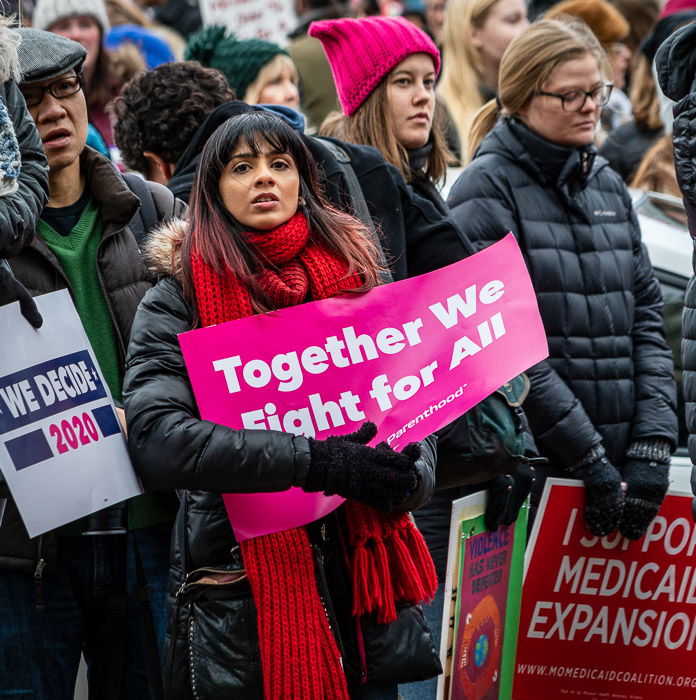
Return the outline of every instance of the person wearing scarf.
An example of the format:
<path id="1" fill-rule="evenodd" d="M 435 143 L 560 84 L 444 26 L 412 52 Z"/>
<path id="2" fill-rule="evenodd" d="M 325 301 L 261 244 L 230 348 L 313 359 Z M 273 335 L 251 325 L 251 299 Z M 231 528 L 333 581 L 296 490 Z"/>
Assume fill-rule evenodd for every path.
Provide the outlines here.
<path id="1" fill-rule="evenodd" d="M 183 235 L 172 244 L 170 231 L 154 239 L 150 254 L 167 260 L 174 275 L 161 281 L 139 310 L 134 323 L 124 393 L 132 458 L 144 482 L 155 488 L 213 492 L 281 491 L 296 485 L 306 491 L 340 495 L 348 500 L 328 519 L 345 562 L 353 622 L 368 622 L 386 633 L 392 625 L 403 624 L 402 607 L 431 599 L 437 584 L 433 564 L 423 540 L 407 511 L 428 499 L 434 482 L 434 449 L 430 439 L 395 452 L 385 443 L 370 447 L 377 429 L 367 422 L 354 433 L 320 440 L 273 431 L 234 430 L 198 419 L 175 336 L 189 325 L 204 327 L 279 308 L 370 289 L 378 283 L 376 254 L 356 219 L 328 207 L 318 187 L 314 163 L 298 135 L 274 115 L 253 112 L 227 121 L 213 134 L 205 146 L 192 193 L 189 224 L 181 227 Z M 430 642 L 417 670 L 375 672 L 364 638 L 350 651 L 354 636 L 332 626 L 331 608 L 345 606 L 345 600 L 327 601 L 318 584 L 311 525 L 243 541 L 239 547 L 255 608 L 264 698 L 333 699 L 360 697 L 370 688 L 370 672 L 362 680 L 349 674 L 347 656 L 361 657 L 362 673 L 370 667 L 384 698 L 396 697 L 396 683 L 438 674 L 439 663 L 421 615 L 419 624 Z M 206 531 L 191 527 L 192 555 L 198 561 Z M 191 673 L 187 681 L 195 689 L 190 696 L 177 687 L 177 697 L 207 697 Z M 238 688 L 241 697 L 259 697 L 258 688 Z M 226 688 L 211 688 L 211 697 L 221 694 Z M 181 576 L 181 561 L 172 564 Z M 159 346 L 169 341 L 171 353 Z M 231 540 L 220 551 L 230 552 Z M 199 562 L 219 566 L 223 561 Z"/>

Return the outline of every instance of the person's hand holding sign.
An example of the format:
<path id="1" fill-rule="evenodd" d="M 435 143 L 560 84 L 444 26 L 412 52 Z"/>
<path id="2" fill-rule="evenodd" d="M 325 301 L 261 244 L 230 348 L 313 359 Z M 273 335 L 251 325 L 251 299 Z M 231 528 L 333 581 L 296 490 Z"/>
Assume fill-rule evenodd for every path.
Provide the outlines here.
<path id="1" fill-rule="evenodd" d="M 41 327 L 43 323 L 43 319 L 37 308 L 36 304 L 28 291 L 15 277 L 5 261 L 0 261 L 0 306 L 19 301 L 21 313 L 32 326 L 37 329 Z"/>
<path id="2" fill-rule="evenodd" d="M 607 459 L 604 446 L 600 443 L 592 448 L 578 463 L 569 467 L 569 471 L 575 476 L 583 481 L 585 486 L 585 502 L 584 513 L 587 526 L 594 535 L 602 537 L 616 530 L 620 525 L 625 504 L 625 493 L 622 487 L 622 478 L 615 466 Z"/>
<path id="3" fill-rule="evenodd" d="M 394 505 L 404 502 L 418 485 L 416 462 L 422 454 L 417 443 L 408 444 L 400 453 L 395 451 L 384 442 L 370 448 L 368 444 L 375 436 L 378 430 L 372 422 L 365 422 L 355 433 L 330 437 L 324 440 L 310 439 L 311 465 L 303 489 L 309 492 L 323 492 L 328 495 L 336 494 L 349 499 L 353 499 L 380 510 L 389 511 Z"/>

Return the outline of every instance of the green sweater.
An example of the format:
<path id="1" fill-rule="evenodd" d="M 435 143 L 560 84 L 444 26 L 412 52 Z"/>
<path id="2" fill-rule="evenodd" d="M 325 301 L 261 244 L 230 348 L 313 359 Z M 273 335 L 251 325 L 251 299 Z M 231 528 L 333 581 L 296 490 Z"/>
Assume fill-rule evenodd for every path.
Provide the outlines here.
<path id="1" fill-rule="evenodd" d="M 122 378 L 119 366 L 118 343 L 116 332 L 99 279 L 97 269 L 97 253 L 103 228 L 96 202 L 91 197 L 79 220 L 68 236 L 62 236 L 43 220 L 39 220 L 37 230 L 58 260 L 65 275 L 69 281 L 74 303 L 107 384 L 115 400 L 120 402 L 122 397 Z"/>
<path id="2" fill-rule="evenodd" d="M 61 235 L 42 219 L 38 220 L 37 231 L 58 260 L 65 275 L 69 281 L 74 303 L 107 384 L 115 400 L 120 402 L 122 397 L 122 375 L 119 362 L 118 339 L 109 308 L 99 278 L 97 268 L 97 253 L 101 239 L 103 227 L 97 204 L 94 199 L 90 198 L 77 223 L 68 236 Z M 129 529 L 135 529 L 171 520 L 172 514 L 159 500 L 155 494 L 144 494 L 129 501 L 128 522 Z M 81 520 L 68 525 L 61 531 L 65 534 L 80 534 L 83 528 Z"/>

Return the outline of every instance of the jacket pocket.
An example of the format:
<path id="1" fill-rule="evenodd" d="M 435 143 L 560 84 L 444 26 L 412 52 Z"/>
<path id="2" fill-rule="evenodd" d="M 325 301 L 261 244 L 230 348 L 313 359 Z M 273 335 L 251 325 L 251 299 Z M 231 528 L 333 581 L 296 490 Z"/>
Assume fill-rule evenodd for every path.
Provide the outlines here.
<path id="1" fill-rule="evenodd" d="M 177 596 L 177 622 L 185 623 L 185 638 L 174 646 L 175 657 L 172 669 L 186 667 L 190 689 L 187 695 L 197 700 L 211 699 L 248 700 L 263 700 L 263 686 L 256 625 L 256 613 L 246 575 L 243 570 L 235 565 L 228 567 L 198 569 L 189 573 Z M 168 690 L 172 697 L 180 697 L 178 688 L 171 687 L 172 676 Z"/>
<path id="2" fill-rule="evenodd" d="M 367 681 L 405 683 L 428 679 L 443 672 L 430 630 L 425 621 L 421 607 L 417 605 L 405 605 L 397 608 L 397 620 L 382 626 L 370 618 L 363 620 L 363 632 L 367 664 Z"/>

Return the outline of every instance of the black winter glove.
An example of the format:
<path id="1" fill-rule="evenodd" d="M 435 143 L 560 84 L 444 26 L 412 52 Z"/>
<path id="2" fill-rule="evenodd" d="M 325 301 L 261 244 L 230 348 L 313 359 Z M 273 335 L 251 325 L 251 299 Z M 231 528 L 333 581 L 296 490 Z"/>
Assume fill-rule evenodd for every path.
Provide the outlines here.
<path id="1" fill-rule="evenodd" d="M 630 459 L 625 464 L 623 470 L 623 476 L 627 486 L 626 500 L 620 527 L 621 533 L 629 539 L 634 540 L 640 539 L 645 533 L 649 525 L 657 514 L 669 486 L 669 465 L 650 460 Z"/>
<path id="2" fill-rule="evenodd" d="M 591 532 L 598 536 L 604 536 L 616 530 L 620 526 L 624 502 L 624 495 L 621 484 L 622 479 L 618 471 L 603 454 L 602 448 L 600 457 L 575 469 L 573 473 L 583 480 L 585 487 L 585 503 L 584 512 L 586 523 Z"/>
<path id="3" fill-rule="evenodd" d="M 5 263 L 0 263 L 0 306 L 19 301 L 21 313 L 30 324 L 37 329 L 41 327 L 43 320 L 32 297 L 26 289 L 14 276 L 11 270 L 7 267 Z"/>
<path id="4" fill-rule="evenodd" d="M 418 485 L 416 462 L 420 455 L 420 446 L 416 443 L 409 444 L 400 452 L 395 452 L 385 441 L 373 448 L 366 445 L 376 436 L 377 429 L 373 423 L 365 422 L 356 433 L 319 440 L 309 439 L 311 460 L 308 474 L 302 489 L 309 492 L 323 492 L 327 495 L 337 494 L 345 498 L 359 501 L 376 509 L 388 511 L 396 504 L 405 501 Z"/>
<path id="5" fill-rule="evenodd" d="M 509 526 L 516 520 L 520 509 L 529 494 L 536 479 L 534 468 L 523 463 L 519 463 L 513 474 L 499 474 L 492 481 L 488 487 L 488 499 L 484 519 L 487 530 L 496 531 L 500 525 Z"/>

